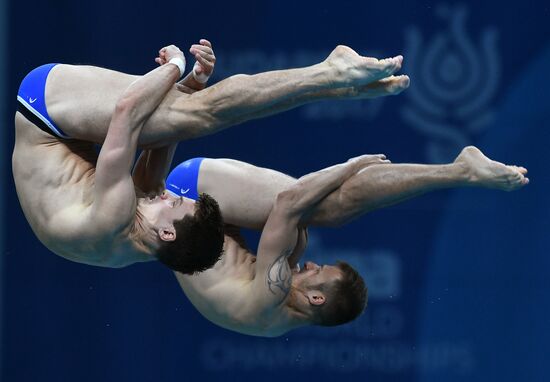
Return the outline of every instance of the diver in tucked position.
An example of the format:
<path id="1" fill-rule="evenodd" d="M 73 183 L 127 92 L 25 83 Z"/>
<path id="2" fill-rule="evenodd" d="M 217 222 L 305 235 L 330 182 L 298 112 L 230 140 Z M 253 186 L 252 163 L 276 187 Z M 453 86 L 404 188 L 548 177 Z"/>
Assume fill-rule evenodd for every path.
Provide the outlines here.
<path id="1" fill-rule="evenodd" d="M 163 190 L 148 208 L 160 210 L 170 205 L 171 201 L 200 198 L 201 193 L 208 193 L 218 200 L 225 219 L 238 227 L 263 229 L 257 255 L 251 254 L 235 226 L 226 226 L 223 257 L 212 268 L 195 275 L 175 274 L 184 292 L 196 308 L 210 321 L 225 328 L 246 334 L 261 336 L 276 336 L 298 327 L 306 325 L 332 326 L 350 321 L 362 312 L 366 304 L 366 287 L 360 275 L 344 262 L 321 266 L 307 261 L 300 270 L 299 263 L 307 244 L 307 225 L 340 226 L 366 213 L 433 190 L 454 187 L 480 187 L 511 191 L 522 187 L 529 182 L 526 168 L 506 165 L 491 160 L 475 147 L 465 147 L 453 163 L 443 165 L 391 164 L 384 155 L 365 155 L 305 176 L 297 180 L 281 173 L 234 160 L 195 158 L 180 164 L 167 177 L 165 191 L 162 175 L 144 171 L 145 155 L 137 164 L 141 179 L 149 181 L 150 190 Z"/>
<path id="2" fill-rule="evenodd" d="M 381 60 L 362 57 L 347 47 L 339 46 L 321 63 L 305 68 L 231 77 L 209 88 L 202 90 L 214 67 L 215 57 L 210 43 L 205 39 L 190 48 L 197 61 L 192 73 L 176 84 L 184 72 L 185 58 L 177 46 L 162 48 L 156 60 L 160 67 L 140 77 L 89 66 L 50 64 L 35 69 L 23 80 L 18 93 L 18 111 L 15 116 L 16 141 L 12 161 L 14 180 L 22 209 L 32 229 L 41 242 L 53 252 L 70 260 L 99 266 L 118 267 L 153 259 L 158 253 L 179 272 L 190 273 L 208 268 L 219 258 L 223 243 L 223 224 L 220 212 L 214 200 L 205 196 L 197 203 L 172 203 L 170 209 L 151 215 L 147 206 L 153 202 L 142 190 L 146 185 L 137 184 L 136 189 L 130 173 L 138 146 L 156 149 L 147 162 L 147 168 L 156 168 L 166 175 L 176 141 L 212 133 L 231 125 L 288 109 L 310 101 L 328 98 L 366 98 L 399 93 L 408 86 L 408 76 L 392 76 L 401 66 L 402 56 Z M 171 229 L 173 220 L 185 217 L 177 234 L 180 239 L 186 237 L 185 254 L 173 243 L 175 234 Z M 103 144 L 98 157 L 91 142 Z M 199 232 L 208 236 L 209 240 L 199 240 Z"/>

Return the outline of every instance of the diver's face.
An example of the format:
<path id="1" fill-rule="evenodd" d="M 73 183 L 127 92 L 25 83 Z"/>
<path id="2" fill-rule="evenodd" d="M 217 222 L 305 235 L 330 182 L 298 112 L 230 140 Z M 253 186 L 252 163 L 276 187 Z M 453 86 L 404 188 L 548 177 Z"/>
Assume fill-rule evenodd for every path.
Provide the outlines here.
<path id="1" fill-rule="evenodd" d="M 176 197 L 165 191 L 161 194 L 153 197 L 146 197 L 139 200 L 140 206 L 142 213 L 150 223 L 157 227 L 171 226 L 175 220 L 179 220 L 189 214 L 193 215 L 195 211 L 195 200 L 183 197 Z"/>
<path id="2" fill-rule="evenodd" d="M 299 289 L 306 289 L 333 282 L 337 280 L 342 276 L 342 272 L 337 266 L 327 265 L 321 266 L 312 262 L 305 262 L 302 268 L 293 270 L 293 277 L 292 282 L 293 286 Z"/>

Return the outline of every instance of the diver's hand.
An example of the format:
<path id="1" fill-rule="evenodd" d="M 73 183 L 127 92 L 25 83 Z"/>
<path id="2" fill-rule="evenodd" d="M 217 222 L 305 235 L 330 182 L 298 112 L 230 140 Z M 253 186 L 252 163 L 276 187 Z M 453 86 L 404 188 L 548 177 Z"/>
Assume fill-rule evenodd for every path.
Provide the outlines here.
<path id="1" fill-rule="evenodd" d="M 216 60 L 212 47 L 212 45 L 209 41 L 205 39 L 201 39 L 198 44 L 192 45 L 190 49 L 190 53 L 194 55 L 196 61 L 193 68 L 193 76 L 196 81 L 203 84 L 206 83 L 211 76 L 213 72 Z"/>
<path id="2" fill-rule="evenodd" d="M 159 50 L 159 56 L 154 60 L 160 65 L 164 65 L 174 58 L 179 58 L 183 61 L 184 67 L 186 62 L 183 53 L 177 46 L 173 45 L 169 45 Z"/>

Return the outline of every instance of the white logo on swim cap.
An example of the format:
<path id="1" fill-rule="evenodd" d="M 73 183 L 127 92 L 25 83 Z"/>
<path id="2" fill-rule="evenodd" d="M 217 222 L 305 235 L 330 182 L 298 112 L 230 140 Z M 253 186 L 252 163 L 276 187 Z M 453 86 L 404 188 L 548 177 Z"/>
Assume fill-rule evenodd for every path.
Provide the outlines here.
<path id="1" fill-rule="evenodd" d="M 31 103 L 31 104 L 35 102 L 37 99 L 38 98 L 34 98 L 34 99 L 31 97 L 29 97 L 29 103 Z"/>
<path id="2" fill-rule="evenodd" d="M 185 194 L 191 190 L 189 188 L 185 190 L 181 189 L 180 191 L 182 195 Z"/>

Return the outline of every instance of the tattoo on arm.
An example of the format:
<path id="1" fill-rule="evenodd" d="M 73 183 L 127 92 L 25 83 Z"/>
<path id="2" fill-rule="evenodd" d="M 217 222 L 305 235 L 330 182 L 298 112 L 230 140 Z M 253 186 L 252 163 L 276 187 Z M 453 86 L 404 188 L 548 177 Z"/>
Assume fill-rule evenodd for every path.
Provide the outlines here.
<path id="1" fill-rule="evenodd" d="M 291 282 L 291 271 L 290 267 L 288 263 L 288 257 L 292 251 L 288 250 L 280 255 L 273 263 L 269 268 L 266 278 L 266 283 L 271 293 L 275 294 L 279 291 L 283 293 L 283 299 L 287 296 L 290 290 Z"/>

